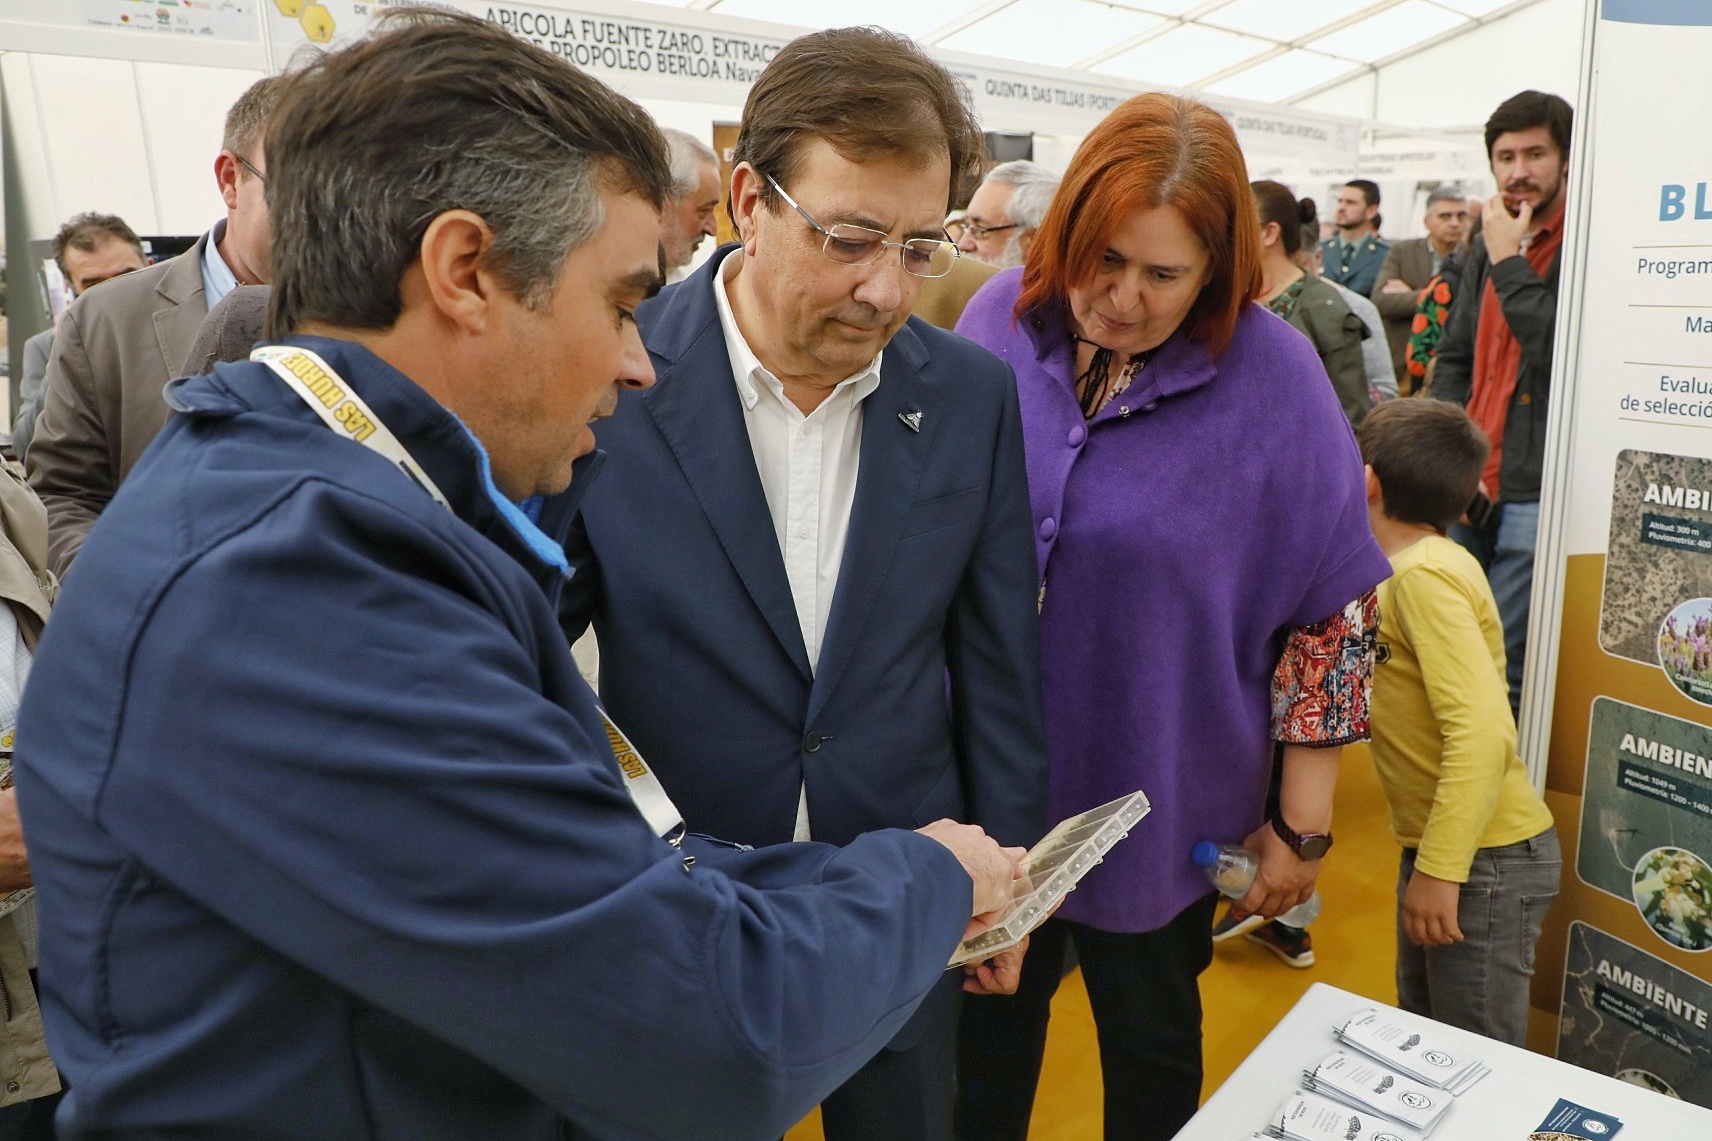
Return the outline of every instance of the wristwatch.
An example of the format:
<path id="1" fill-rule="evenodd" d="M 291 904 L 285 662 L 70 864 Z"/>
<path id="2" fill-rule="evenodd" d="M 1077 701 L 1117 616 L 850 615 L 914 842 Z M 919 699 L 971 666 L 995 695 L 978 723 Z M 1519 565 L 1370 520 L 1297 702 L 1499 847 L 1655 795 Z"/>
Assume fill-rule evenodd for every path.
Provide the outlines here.
<path id="1" fill-rule="evenodd" d="M 1333 842 L 1331 833 L 1297 833 L 1284 822 L 1280 814 L 1272 817 L 1269 822 L 1277 835 L 1301 860 L 1310 861 L 1321 859 L 1329 850 Z"/>

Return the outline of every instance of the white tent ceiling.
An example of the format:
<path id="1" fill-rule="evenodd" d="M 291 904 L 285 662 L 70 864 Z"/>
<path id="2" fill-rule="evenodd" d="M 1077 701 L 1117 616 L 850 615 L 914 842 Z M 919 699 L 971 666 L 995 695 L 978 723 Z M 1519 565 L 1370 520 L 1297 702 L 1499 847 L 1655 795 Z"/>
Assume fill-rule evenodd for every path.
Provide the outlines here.
<path id="1" fill-rule="evenodd" d="M 881 25 L 911 35 L 928 46 L 1203 91 L 1213 95 L 1288 104 L 1532 5 L 1540 0 L 863 0 L 855 5 L 846 0 L 655 0 L 677 6 L 806 27 L 833 27 L 859 22 Z"/>

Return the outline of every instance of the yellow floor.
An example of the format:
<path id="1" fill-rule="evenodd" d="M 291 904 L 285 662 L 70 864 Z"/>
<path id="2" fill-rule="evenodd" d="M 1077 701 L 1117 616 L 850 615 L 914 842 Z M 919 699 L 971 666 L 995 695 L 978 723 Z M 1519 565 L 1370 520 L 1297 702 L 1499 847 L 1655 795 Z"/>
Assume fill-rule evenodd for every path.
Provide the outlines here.
<path id="1" fill-rule="evenodd" d="M 1394 1002 L 1394 895 L 1398 850 L 1389 833 L 1385 804 L 1365 746 L 1345 749 L 1335 812 L 1336 849 L 1326 861 L 1320 884 L 1326 910 L 1313 929 L 1316 965 L 1302 970 L 1288 968 L 1266 951 L 1239 939 L 1216 948 L 1214 964 L 1203 976 L 1206 1093 L 1210 1095 L 1314 981 L 1322 981 L 1386 1002 Z M 1099 1141 L 1101 1134 L 1101 1084 L 1092 1018 L 1079 975 L 1066 980 L 1054 1000 L 1052 1026 L 1029 1141 Z M 822 1141 L 818 1117 L 812 1116 L 791 1131 L 786 1141 Z"/>

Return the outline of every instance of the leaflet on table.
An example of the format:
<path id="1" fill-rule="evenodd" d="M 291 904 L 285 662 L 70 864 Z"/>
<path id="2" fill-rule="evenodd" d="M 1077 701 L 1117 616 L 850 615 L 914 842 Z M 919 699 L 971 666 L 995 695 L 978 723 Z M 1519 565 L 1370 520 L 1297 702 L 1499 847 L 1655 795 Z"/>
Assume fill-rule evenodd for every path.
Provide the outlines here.
<path id="1" fill-rule="evenodd" d="M 1429 1086 L 1459 1094 L 1474 1084 L 1489 1071 L 1489 1067 L 1480 1059 L 1452 1045 L 1439 1024 L 1398 1011 L 1370 1008 L 1356 1014 L 1334 1031 L 1339 1040 L 1402 1073 Z"/>
<path id="2" fill-rule="evenodd" d="M 1454 1100 L 1454 1095 L 1447 1091 L 1411 1080 L 1365 1057 L 1338 1049 L 1312 1069 L 1304 1072 L 1304 1081 L 1309 1089 L 1347 1104 L 1356 1109 L 1380 1114 L 1428 1134 L 1437 1126 Z"/>
<path id="3" fill-rule="evenodd" d="M 1363 1141 L 1426 1141 L 1421 1131 L 1385 1119 L 1375 1114 L 1367 1114 L 1315 1093 L 1296 1090 L 1283 1104 L 1272 1119 L 1272 1131 L 1290 1141 L 1346 1141 L 1350 1138 L 1359 1138 Z"/>
<path id="4" fill-rule="evenodd" d="M 1596 1111 L 1561 1098 L 1560 1097 L 1538 1128 L 1538 1132 L 1555 1132 L 1578 1138 L 1598 1138 L 1607 1141 L 1622 1129 L 1622 1122 L 1614 1116 Z"/>
<path id="5" fill-rule="evenodd" d="M 1066 894 L 1150 810 L 1150 804 L 1141 790 L 1063 820 L 1025 856 L 1022 877 L 1015 881 L 1012 899 L 989 929 L 959 945 L 948 966 L 953 967 L 986 959 L 1016 945 L 1031 931 L 1046 919 Z"/>

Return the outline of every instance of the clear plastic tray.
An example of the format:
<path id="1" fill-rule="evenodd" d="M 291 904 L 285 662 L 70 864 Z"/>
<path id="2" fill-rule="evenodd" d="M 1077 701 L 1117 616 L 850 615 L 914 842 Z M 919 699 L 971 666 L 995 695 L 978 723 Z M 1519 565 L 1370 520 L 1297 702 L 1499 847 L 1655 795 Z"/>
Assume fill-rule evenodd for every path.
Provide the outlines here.
<path id="1" fill-rule="evenodd" d="M 984 960 L 1014 946 L 1045 919 L 1079 880 L 1151 810 L 1146 794 L 1138 791 L 1063 820 L 1028 853 L 1023 862 L 1024 875 L 1015 881 L 1012 899 L 995 923 L 980 934 L 961 943 L 949 962 L 951 967 Z"/>

